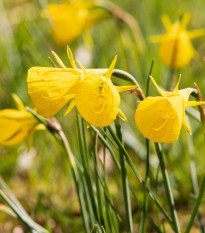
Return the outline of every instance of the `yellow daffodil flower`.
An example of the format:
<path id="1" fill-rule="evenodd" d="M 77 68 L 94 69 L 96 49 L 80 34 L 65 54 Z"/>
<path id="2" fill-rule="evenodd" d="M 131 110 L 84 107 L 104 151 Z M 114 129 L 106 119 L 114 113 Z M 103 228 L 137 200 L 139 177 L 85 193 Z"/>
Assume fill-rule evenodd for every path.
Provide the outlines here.
<path id="1" fill-rule="evenodd" d="M 191 40 L 192 39 L 205 35 L 204 30 L 201 29 L 192 31 L 187 31 L 186 28 L 188 24 L 190 19 L 190 16 L 187 12 L 183 17 L 181 21 L 179 23 L 178 21 L 173 24 L 169 20 L 168 16 L 164 15 L 162 17 L 162 22 L 166 30 L 166 33 L 162 35 L 150 37 L 150 41 L 153 42 L 159 42 L 160 44 L 158 49 L 158 53 L 160 58 L 163 63 L 169 67 L 180 68 L 181 68 L 189 64 L 192 59 L 195 55 L 196 53 L 192 45 Z"/>
<path id="2" fill-rule="evenodd" d="M 155 142 L 162 143 L 170 143 L 178 139 L 180 132 L 182 124 L 183 124 L 187 132 L 191 135 L 191 130 L 188 124 L 185 119 L 185 107 L 195 106 L 204 104 L 204 101 L 188 101 L 188 99 L 192 90 L 191 88 L 181 89 L 183 90 L 178 90 L 179 83 L 181 78 L 181 74 L 179 80 L 173 92 L 168 92 L 163 90 L 159 88 L 154 79 L 150 76 L 151 79 L 158 91 L 162 96 L 152 97 L 147 97 L 144 101 L 140 102 L 137 108 L 135 115 L 135 121 L 138 128 L 145 138 L 147 138 Z"/>
<path id="3" fill-rule="evenodd" d="M 41 13 L 44 17 L 48 18 L 51 28 L 51 32 L 54 40 L 58 45 L 64 45 L 69 43 L 88 30 L 94 25 L 106 17 L 107 17 L 107 13 L 105 10 L 97 8 L 94 1 L 88 1 L 77 0 L 73 1 L 64 1 L 59 4 L 51 4 Z"/>
<path id="4" fill-rule="evenodd" d="M 39 123 L 33 115 L 27 111 L 26 110 L 23 104 L 19 98 L 14 94 L 12 96 L 15 101 L 18 108 L 18 110 L 13 109 L 9 109 L 1 110 L 0 113 L 0 132 L 1 130 L 0 137 L 0 144 L 7 145 L 12 145 L 16 144 L 20 142 L 31 134 L 33 130 L 38 129 L 44 129 L 44 127 L 40 124 Z"/>
<path id="5" fill-rule="evenodd" d="M 88 123 L 98 127 L 99 126 L 108 126 L 118 115 L 125 120 L 127 119 L 119 108 L 120 102 L 120 97 L 119 92 L 129 90 L 137 87 L 136 85 L 128 86 L 114 86 L 111 81 L 111 77 L 116 61 L 116 56 L 108 70 L 96 69 L 86 69 L 79 63 L 82 69 L 77 69 L 71 50 L 68 48 L 68 55 L 72 68 L 66 68 L 55 53 L 55 58 L 61 66 L 63 68 L 54 68 L 34 67 L 29 69 L 27 82 L 28 84 L 28 92 L 39 114 L 45 117 L 50 117 L 57 113 L 60 109 L 70 101 L 69 106 L 63 116 L 67 115 L 75 105 L 81 116 L 88 122 Z"/>

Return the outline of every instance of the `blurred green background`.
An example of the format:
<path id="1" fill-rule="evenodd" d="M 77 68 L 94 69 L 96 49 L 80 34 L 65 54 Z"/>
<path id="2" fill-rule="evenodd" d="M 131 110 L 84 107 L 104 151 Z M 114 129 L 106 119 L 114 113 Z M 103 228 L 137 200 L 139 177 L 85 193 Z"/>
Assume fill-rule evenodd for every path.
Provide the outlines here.
<path id="1" fill-rule="evenodd" d="M 66 158 L 49 133 L 50 132 L 35 132 L 33 146 L 28 153 L 25 142 L 11 147 L 0 146 L 0 173 L 32 218 L 43 226 L 55 233 L 83 232 L 81 217 L 74 185 Z M 152 60 L 155 56 L 155 62 L 152 75 L 161 86 L 167 88 L 170 83 L 170 68 L 165 67 L 158 58 L 157 51 L 158 44 L 148 43 L 148 36 L 161 34 L 165 32 L 160 19 L 161 14 L 167 14 L 172 22 L 178 20 L 184 12 L 191 12 L 191 21 L 187 29 L 191 30 L 205 28 L 205 2 L 201 0 L 174 0 L 170 1 L 158 0 L 153 1 L 145 0 L 141 1 L 131 0 L 113 0 L 112 2 L 133 16 L 138 23 L 145 41 L 145 48 L 140 54 L 136 54 L 136 45 L 131 32 L 127 25 L 113 18 L 108 19 L 94 26 L 90 31 L 93 42 L 92 46 L 81 36 L 70 44 L 74 57 L 78 58 L 87 68 L 107 68 L 116 54 L 118 57 L 116 68 L 128 71 L 135 77 L 144 91 L 146 90 L 146 82 Z M 52 39 L 47 20 L 41 18 L 40 11 L 50 3 L 45 0 L 34 1 L 30 0 L 0 0 L 0 109 L 16 108 L 10 94 L 15 92 L 22 100 L 26 106 L 34 107 L 27 92 L 26 78 L 28 69 L 33 66 L 51 66 L 48 59 L 53 49 L 66 64 L 70 67 L 66 53 L 66 46 L 58 47 Z M 164 146 L 166 153 L 166 161 L 171 179 L 182 228 L 186 223 L 193 206 L 193 193 L 189 167 L 189 151 L 192 151 L 196 164 L 198 176 L 200 184 L 205 168 L 204 158 L 205 152 L 203 133 L 200 123 L 190 116 L 190 122 L 193 136 L 188 136 L 183 127 L 179 140 L 169 145 Z M 122 99 L 121 108 L 128 118 L 129 124 L 123 122 L 123 134 L 126 146 L 140 174 L 144 177 L 145 173 L 145 158 L 146 152 L 145 141 L 137 129 L 134 122 L 134 114 L 138 99 L 133 95 L 122 93 Z M 198 84 L 204 97 L 205 87 L 205 36 L 192 41 L 198 54 L 187 67 L 176 71 L 182 74 L 180 89 L 193 86 L 194 81 Z M 119 174 L 108 155 L 109 166 L 107 170 L 112 197 L 117 208 L 123 217 L 125 216 L 123 204 L 123 198 L 120 192 L 121 188 L 121 182 Z M 74 109 L 66 118 L 61 117 L 65 108 L 55 116 L 61 123 L 71 145 L 74 154 L 78 157 L 79 152 L 76 134 L 76 113 Z M 166 208 L 166 201 L 163 197 L 164 192 L 161 175 L 157 184 L 156 177 L 158 161 L 151 144 L 150 173 L 150 186 L 155 192 L 157 185 L 159 197 Z M 27 232 L 19 221 L 0 211 L 0 232 Z M 128 169 L 130 180 L 138 197 L 143 201 L 143 188 Z M 135 232 L 137 231 L 140 219 L 140 210 L 132 199 Z M 156 219 L 156 208 L 150 200 L 150 214 Z M 155 89 L 151 83 L 150 88 L 150 94 L 157 95 Z M 196 222 L 192 232 L 198 232 L 198 223 Z M 205 212 L 202 203 L 201 210 L 205 217 Z M 147 232 L 153 232 L 152 228 L 148 226 Z"/>

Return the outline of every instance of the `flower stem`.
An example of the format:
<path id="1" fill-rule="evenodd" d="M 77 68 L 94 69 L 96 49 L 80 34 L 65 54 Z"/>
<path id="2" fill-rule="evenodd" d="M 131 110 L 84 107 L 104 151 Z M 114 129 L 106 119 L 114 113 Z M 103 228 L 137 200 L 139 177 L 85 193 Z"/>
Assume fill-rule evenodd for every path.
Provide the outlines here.
<path id="1" fill-rule="evenodd" d="M 202 200 L 205 189 L 205 176 L 204 176 L 201 187 L 199 193 L 198 197 L 195 204 L 193 211 L 188 224 L 186 229 L 184 233 L 189 233 L 189 232 L 191 228 L 196 215 L 197 215 L 198 211 L 198 209 Z"/>
<path id="2" fill-rule="evenodd" d="M 104 225 L 103 208 L 102 203 L 101 191 L 99 182 L 99 178 L 97 178 L 101 175 L 99 175 L 98 166 L 98 151 L 97 144 L 98 134 L 96 131 L 94 138 L 94 166 L 95 174 L 96 190 L 97 194 L 98 206 L 100 217 L 100 221 L 101 225 Z"/>
<path id="3" fill-rule="evenodd" d="M 199 191 L 199 188 L 197 174 L 197 170 L 195 161 L 194 156 L 194 150 L 193 141 L 192 137 L 191 137 L 187 135 L 187 145 L 189 157 L 189 162 L 191 178 L 193 189 L 195 195 L 198 195 Z M 198 211 L 197 216 L 200 227 L 202 233 L 204 233 L 204 228 L 200 211 Z"/>
<path id="4" fill-rule="evenodd" d="M 146 219 L 147 203 L 148 203 L 147 198 L 147 194 L 145 188 L 144 190 L 144 194 L 143 211 L 141 216 L 140 231 L 142 233 L 144 233 L 146 228 Z M 149 139 L 146 138 L 146 167 L 145 180 L 145 184 L 147 184 L 147 180 L 149 175 L 150 153 L 150 143 Z M 155 59 L 153 57 L 149 73 L 147 79 L 146 93 L 146 97 L 148 97 L 149 93 L 149 89 L 150 77 L 149 77 L 152 73 L 152 71 Z"/>
<path id="5" fill-rule="evenodd" d="M 81 158 L 83 167 L 84 169 L 84 173 L 87 186 L 89 191 L 89 195 L 90 197 L 91 203 L 96 221 L 99 222 L 99 221 L 96 204 L 95 200 L 94 191 L 92 185 L 91 175 L 90 173 L 89 162 L 87 156 L 88 155 L 86 152 L 87 149 L 85 147 L 86 142 L 83 140 L 85 140 L 84 133 L 85 135 L 84 128 L 84 127 L 82 123 L 82 120 L 79 114 L 77 112 L 78 134 Z"/>
<path id="6" fill-rule="evenodd" d="M 84 201 L 83 195 L 83 191 L 81 182 L 80 182 L 78 170 L 76 165 L 74 157 L 67 139 L 59 123 L 55 118 L 51 118 L 47 119 L 47 120 L 35 112 L 31 109 L 27 107 L 26 106 L 27 111 L 28 111 L 34 115 L 42 124 L 44 124 L 54 137 L 58 143 L 62 146 L 66 153 L 68 157 L 70 166 L 72 171 L 73 178 L 75 183 L 76 189 L 77 194 L 81 210 L 85 232 L 85 233 L 89 233 L 90 232 L 89 227 L 88 217 Z"/>
<path id="7" fill-rule="evenodd" d="M 78 197 L 81 209 L 83 220 L 84 228 L 86 233 L 87 233 L 91 232 L 89 230 L 88 218 L 86 208 L 84 203 L 83 194 L 83 190 L 81 189 L 81 185 L 80 183 L 78 171 L 76 166 L 75 163 L 74 157 L 69 145 L 69 144 L 65 135 L 62 130 L 60 132 L 59 130 L 59 135 L 63 142 L 64 147 L 69 159 L 71 166 L 71 168 L 75 184 Z"/>
<path id="8" fill-rule="evenodd" d="M 157 199 L 154 194 L 145 183 L 144 181 L 138 172 L 134 165 L 134 164 L 130 158 L 129 155 L 122 144 L 117 136 L 114 132 L 110 125 L 107 127 L 110 133 L 117 144 L 123 153 L 125 157 L 127 162 L 131 168 L 135 175 L 139 181 L 144 187 L 149 195 L 161 211 L 166 218 L 168 222 L 169 222 L 172 227 L 173 225 L 173 224 L 172 220 L 166 212 L 163 207 L 162 207 Z"/>
<path id="9" fill-rule="evenodd" d="M 176 233 L 180 233 L 181 232 L 178 220 L 177 212 L 176 212 L 174 200 L 171 188 L 171 186 L 167 170 L 166 171 L 165 162 L 163 156 L 162 150 L 160 144 L 156 143 L 155 142 L 155 146 L 157 154 L 159 159 L 160 165 L 161 170 L 164 181 L 165 189 L 168 202 L 170 211 L 174 225 L 175 231 Z"/>
<path id="10" fill-rule="evenodd" d="M 121 168 L 121 175 L 122 181 L 123 193 L 125 205 L 126 212 L 126 216 L 128 227 L 128 232 L 130 233 L 134 232 L 133 231 L 132 214 L 131 203 L 130 199 L 129 186 L 127 174 L 126 168 L 124 155 L 123 154 L 121 148 L 119 148 L 119 152 Z M 121 126 L 119 118 L 117 118 L 115 122 L 115 124 L 117 135 L 119 139 L 121 142 L 122 144 L 122 137 Z"/>

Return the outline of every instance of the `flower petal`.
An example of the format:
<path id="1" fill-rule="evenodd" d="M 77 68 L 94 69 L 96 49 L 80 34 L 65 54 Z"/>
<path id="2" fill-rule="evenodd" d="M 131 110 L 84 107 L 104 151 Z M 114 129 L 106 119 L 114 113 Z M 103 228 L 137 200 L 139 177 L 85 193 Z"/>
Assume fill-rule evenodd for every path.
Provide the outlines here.
<path id="1" fill-rule="evenodd" d="M 190 128 L 185 118 L 185 115 L 183 118 L 183 125 L 190 136 L 191 135 L 192 135 L 191 129 Z"/>
<path id="2" fill-rule="evenodd" d="M 12 93 L 12 97 L 18 109 L 22 111 L 25 111 L 25 109 L 24 105 L 18 96 L 14 93 Z"/>
<path id="3" fill-rule="evenodd" d="M 71 110 L 75 107 L 75 101 L 72 99 L 69 104 L 68 107 L 63 115 L 64 118 L 67 114 L 69 114 Z"/>
<path id="4" fill-rule="evenodd" d="M 134 89 L 138 87 L 138 85 L 129 85 L 127 86 L 114 86 L 117 88 L 118 92 L 121 92 L 130 90 Z"/>
<path id="5" fill-rule="evenodd" d="M 28 92 L 39 114 L 43 116 L 48 118 L 56 114 L 69 100 L 73 98 L 76 92 L 78 86 L 80 82 L 80 78 L 81 72 L 73 69 L 50 68 L 38 67 L 34 67 L 29 69 L 27 82 L 28 86 Z"/>
<path id="6" fill-rule="evenodd" d="M 171 98 L 177 98 L 175 97 L 167 97 L 169 98 L 161 97 L 148 97 L 143 101 L 139 104 L 135 114 L 135 121 L 138 128 L 145 138 L 147 138 L 155 142 L 162 143 L 170 143 L 178 139 L 181 128 L 182 122 L 182 112 L 183 110 L 182 105 L 182 101 L 178 102 L 178 107 L 176 110 L 174 105 L 173 107 L 173 103 L 178 101 L 174 99 L 172 104 L 169 100 Z"/>
<path id="7" fill-rule="evenodd" d="M 156 88 L 161 95 L 165 97 L 170 95 L 171 93 L 172 95 L 172 92 L 168 92 L 163 90 L 158 86 L 156 82 L 152 76 L 149 76 L 149 77 Z"/>
<path id="8" fill-rule="evenodd" d="M 77 68 L 75 62 L 75 60 L 74 60 L 72 52 L 69 46 L 67 46 L 67 54 L 71 65 L 73 69 L 76 69 Z"/>
<path id="9" fill-rule="evenodd" d="M 169 31 L 172 26 L 173 26 L 168 16 L 164 14 L 161 16 L 161 20 L 166 30 Z"/>
<path id="10" fill-rule="evenodd" d="M 111 79 L 112 74 L 117 60 L 117 56 L 115 56 L 108 70 L 104 76 L 109 79 Z"/>
<path id="11" fill-rule="evenodd" d="M 181 79 L 181 75 L 180 73 L 178 81 L 175 88 L 173 92 L 174 94 L 178 94 L 178 89 Z"/>
<path id="12" fill-rule="evenodd" d="M 128 122 L 127 118 L 126 117 L 122 111 L 123 110 L 118 109 L 118 115 L 123 121 Z"/>
<path id="13" fill-rule="evenodd" d="M 120 104 L 120 97 L 117 89 L 110 80 L 102 76 L 96 76 L 95 78 L 91 77 L 88 77 L 83 80 L 80 85 L 74 99 L 76 104 L 77 109 L 81 115 L 88 123 L 97 127 L 102 127 L 110 125 L 112 121 L 116 119 L 118 112 L 118 108 Z"/>
<path id="14" fill-rule="evenodd" d="M 194 39 L 205 35 L 205 33 L 204 29 L 200 29 L 196 30 L 190 31 L 187 32 L 190 39 Z"/>
<path id="15" fill-rule="evenodd" d="M 12 145 L 20 142 L 27 136 L 28 136 L 31 131 L 32 130 L 37 126 L 38 122 L 32 115 L 24 110 L 25 111 L 21 111 L 10 109 L 7 109 L 0 111 L 0 127 L 1 131 L 0 136 L 0 143 L 4 145 Z"/>
<path id="16" fill-rule="evenodd" d="M 193 90 L 192 88 L 184 88 L 186 89 L 182 89 L 178 91 L 181 96 L 184 97 L 185 101 L 188 101 L 190 95 Z"/>
<path id="17" fill-rule="evenodd" d="M 201 101 L 185 101 L 185 107 L 190 107 L 194 106 L 203 105 L 205 104 L 205 102 Z"/>

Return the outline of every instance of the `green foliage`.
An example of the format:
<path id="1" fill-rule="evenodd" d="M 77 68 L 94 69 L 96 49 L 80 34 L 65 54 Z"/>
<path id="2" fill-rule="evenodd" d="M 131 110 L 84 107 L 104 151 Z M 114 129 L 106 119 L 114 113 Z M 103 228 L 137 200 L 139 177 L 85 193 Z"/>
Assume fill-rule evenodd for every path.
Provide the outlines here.
<path id="1" fill-rule="evenodd" d="M 149 178 L 146 184 L 141 178 L 145 179 L 146 171 L 146 141 L 135 126 L 134 115 L 138 99 L 134 94 L 123 93 L 121 107 L 130 123 L 122 122 L 123 137 L 124 147 L 110 130 L 99 129 L 97 146 L 93 143 L 96 131 L 95 127 L 85 128 L 85 122 L 73 111 L 63 119 L 62 115 L 66 108 L 63 109 L 55 116 L 59 121 L 67 137 L 76 161 L 82 195 L 85 200 L 85 206 L 89 219 L 89 226 L 92 232 L 131 232 L 132 224 L 127 228 L 126 224 L 129 220 L 129 198 L 125 209 L 125 202 L 123 198 L 123 189 L 129 189 L 131 202 L 134 233 L 140 228 L 143 233 L 142 224 L 146 224 L 146 232 L 163 232 L 163 227 L 170 233 L 169 202 L 167 202 L 163 180 L 163 174 L 159 170 L 159 161 L 155 151 L 154 144 L 150 141 Z M 73 177 L 73 172 L 63 149 L 48 131 L 34 132 L 34 138 L 31 150 L 27 151 L 25 142 L 11 147 L 0 146 L 0 174 L 32 219 L 50 232 L 84 232 L 81 210 L 78 200 L 79 196 Z M 69 45 L 77 58 L 88 68 L 107 68 L 115 55 L 119 55 L 115 69 L 125 70 L 134 76 L 145 94 L 146 92 L 147 78 L 153 57 L 155 57 L 155 63 L 151 74 L 161 86 L 170 87 L 171 70 L 161 63 L 157 56 L 157 44 L 149 43 L 148 39 L 149 35 L 156 35 L 164 32 L 160 18 L 161 14 L 168 14 L 173 23 L 185 12 L 191 12 L 191 21 L 188 29 L 205 28 L 205 20 L 204 16 L 205 6 L 204 1 L 200 0 L 167 1 L 159 0 L 155 1 L 113 0 L 111 1 L 133 16 L 139 25 L 145 42 L 145 49 L 140 51 L 133 37 L 133 33 L 125 23 L 111 17 L 90 30 L 93 43 L 88 43 L 88 39 L 82 36 L 74 41 Z M 35 0 L 8 1 L 4 0 L 0 2 L 0 109 L 11 108 L 15 107 L 11 97 L 11 93 L 16 93 L 22 100 L 26 106 L 33 107 L 27 91 L 26 79 L 28 69 L 33 66 L 52 66 L 48 59 L 53 49 L 68 67 L 70 67 L 66 53 L 66 46 L 58 47 L 52 39 L 47 21 L 41 17 L 40 12 L 42 8 L 48 4 L 46 0 L 33 1 Z M 168 172 L 181 228 L 185 230 L 187 225 L 192 223 L 193 219 L 197 213 L 200 201 L 202 202 L 199 209 L 202 216 L 205 216 L 203 195 L 204 187 L 204 159 L 205 151 L 203 130 L 199 121 L 189 114 L 190 123 L 193 135 L 189 137 L 183 128 L 179 140 L 169 145 L 163 145 L 165 165 Z M 205 91 L 204 66 L 204 37 L 193 41 L 197 54 L 190 65 L 176 72 L 182 74 L 181 87 L 194 87 L 193 82 L 197 83 L 203 95 Z M 6 213 L 0 211 L 0 232 L 10 232 L 19 226 L 27 232 L 26 226 L 19 220 L 10 216 Z M 126 169 L 121 177 L 120 167 L 125 163 L 123 157 L 126 161 Z M 156 95 L 155 89 L 150 82 L 150 95 Z M 128 81 L 112 78 L 119 85 Z M 198 222 L 195 218 L 194 227 L 201 229 Z M 142 208 L 145 201 L 147 212 Z M 97 151 L 101 158 L 96 160 Z M 107 151 L 104 147 L 109 147 L 111 154 Z M 199 187 L 202 187 L 199 198 Z M 82 139 L 79 144 L 79 134 Z M 88 53 L 90 58 L 85 60 Z M 118 153 L 120 149 L 121 161 Z M 146 214 L 141 217 L 144 210 Z M 106 162 L 102 162 L 105 156 Z M 196 168 L 196 173 L 192 170 Z"/>

